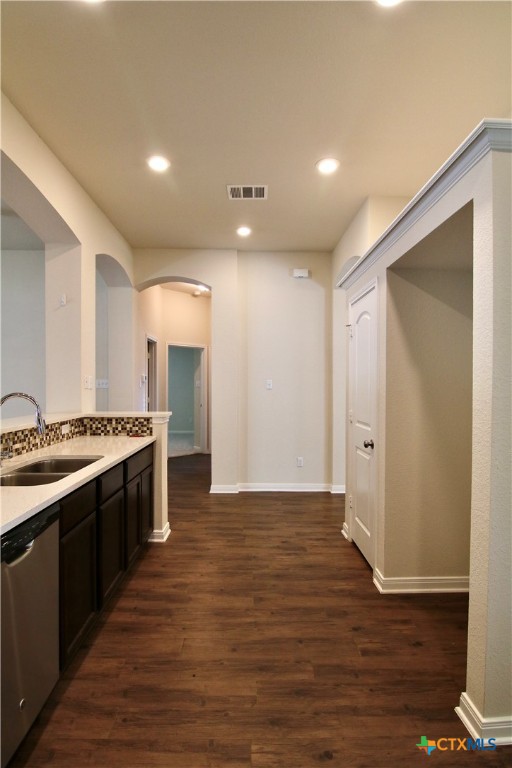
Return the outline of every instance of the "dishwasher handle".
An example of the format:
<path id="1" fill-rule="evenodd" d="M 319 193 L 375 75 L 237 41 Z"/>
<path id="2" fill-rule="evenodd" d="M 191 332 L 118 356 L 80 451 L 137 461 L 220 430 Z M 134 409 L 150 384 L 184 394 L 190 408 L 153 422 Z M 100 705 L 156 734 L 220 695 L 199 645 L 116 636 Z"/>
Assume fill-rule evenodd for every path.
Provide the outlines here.
<path id="1" fill-rule="evenodd" d="M 3 560 L 7 567 L 15 566 L 31 554 L 32 549 L 35 543 L 35 539 L 32 539 L 31 541 L 22 546 L 15 550 L 12 550 Z"/>
<path id="2" fill-rule="evenodd" d="M 54 522 L 59 518 L 60 506 L 58 503 L 48 507 L 1 536 L 1 561 L 10 564 L 19 559 L 23 556 L 29 554 L 35 540 Z"/>

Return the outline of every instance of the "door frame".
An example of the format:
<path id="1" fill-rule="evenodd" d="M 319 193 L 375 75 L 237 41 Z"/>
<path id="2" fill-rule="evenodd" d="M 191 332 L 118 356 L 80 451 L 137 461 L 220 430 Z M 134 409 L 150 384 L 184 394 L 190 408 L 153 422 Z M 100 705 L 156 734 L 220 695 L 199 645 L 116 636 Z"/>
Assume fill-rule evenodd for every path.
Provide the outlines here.
<path id="1" fill-rule="evenodd" d="M 167 341 L 166 346 L 166 408 L 169 408 L 168 396 L 169 390 L 169 347 L 182 347 L 192 349 L 200 350 L 200 416 L 199 431 L 200 437 L 198 446 L 194 445 L 194 449 L 201 453 L 210 453 L 209 426 L 209 394 L 210 390 L 209 375 L 209 346 L 202 344 L 192 344 L 177 342 Z M 172 425 L 172 415 L 170 422 Z"/>
<path id="2" fill-rule="evenodd" d="M 158 399 L 158 339 L 146 333 L 145 352 L 145 382 L 144 405 L 144 411 L 149 412 L 150 410 L 149 405 L 152 405 L 151 411 L 157 411 Z"/>
<path id="3" fill-rule="evenodd" d="M 354 455 L 355 441 L 352 415 L 355 385 L 354 376 L 354 347 L 351 343 L 353 336 L 354 305 L 372 291 L 375 291 L 375 321 L 373 343 L 373 376 L 374 380 L 372 433 L 375 444 L 379 447 L 379 432 L 378 428 L 379 418 L 379 336 L 379 282 L 377 277 L 369 282 L 356 293 L 348 298 L 348 318 L 347 329 L 348 333 L 347 356 L 347 404 L 346 429 L 347 473 L 346 526 L 343 531 L 346 538 L 356 546 L 353 536 L 355 528 L 355 506 L 353 502 L 355 477 Z M 378 469 L 377 462 L 378 454 L 372 452 L 373 513 L 372 550 L 372 570 L 376 569 L 378 531 Z"/>

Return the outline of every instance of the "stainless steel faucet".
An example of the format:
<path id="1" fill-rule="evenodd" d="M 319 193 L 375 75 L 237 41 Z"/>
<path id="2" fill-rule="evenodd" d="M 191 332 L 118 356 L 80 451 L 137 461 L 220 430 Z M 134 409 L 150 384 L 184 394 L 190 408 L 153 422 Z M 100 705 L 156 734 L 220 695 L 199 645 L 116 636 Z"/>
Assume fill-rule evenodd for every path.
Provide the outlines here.
<path id="1" fill-rule="evenodd" d="M 13 392 L 1 397 L 0 402 L 0 408 L 8 399 L 15 398 L 20 398 L 25 399 L 32 403 L 35 407 L 36 411 L 36 426 L 38 434 L 44 435 L 46 431 L 46 425 L 43 417 L 41 411 L 41 409 L 37 401 L 31 396 L 27 394 L 19 392 Z"/>

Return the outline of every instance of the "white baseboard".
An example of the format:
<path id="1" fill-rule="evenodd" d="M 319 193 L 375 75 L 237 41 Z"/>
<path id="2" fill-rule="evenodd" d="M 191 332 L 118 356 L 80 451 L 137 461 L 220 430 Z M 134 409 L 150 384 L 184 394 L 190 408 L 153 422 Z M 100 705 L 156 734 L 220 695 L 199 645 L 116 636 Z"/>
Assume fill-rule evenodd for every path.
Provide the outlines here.
<path id="1" fill-rule="evenodd" d="M 211 485 L 210 490 L 210 494 L 236 494 L 240 491 L 238 485 Z"/>
<path id="2" fill-rule="evenodd" d="M 469 576 L 423 577 L 384 577 L 378 569 L 375 569 L 373 581 L 379 592 L 386 594 L 397 593 L 408 593 L 465 592 L 469 592 Z"/>
<path id="3" fill-rule="evenodd" d="M 169 523 L 167 522 L 163 529 L 159 529 L 153 530 L 149 538 L 149 542 L 154 543 L 164 543 L 170 535 L 171 531 Z"/>
<path id="4" fill-rule="evenodd" d="M 261 483 L 241 483 L 237 486 L 241 492 L 329 492 L 331 488 L 330 484 L 310 484 L 306 483 L 302 484 Z"/>
<path id="5" fill-rule="evenodd" d="M 216 494 L 247 492 L 285 492 L 300 493 L 319 492 L 344 493 L 345 486 L 332 486 L 329 484 L 321 484 L 309 483 L 297 484 L 275 483 L 240 483 L 236 485 L 211 485 L 209 493 Z"/>
<path id="6" fill-rule="evenodd" d="M 512 714 L 504 717 L 490 718 L 484 718 L 471 700 L 467 693 L 465 691 L 461 694 L 459 706 L 455 708 L 455 711 L 466 727 L 474 739 L 487 739 L 491 738 L 495 739 L 497 745 L 508 745 L 512 744 Z"/>

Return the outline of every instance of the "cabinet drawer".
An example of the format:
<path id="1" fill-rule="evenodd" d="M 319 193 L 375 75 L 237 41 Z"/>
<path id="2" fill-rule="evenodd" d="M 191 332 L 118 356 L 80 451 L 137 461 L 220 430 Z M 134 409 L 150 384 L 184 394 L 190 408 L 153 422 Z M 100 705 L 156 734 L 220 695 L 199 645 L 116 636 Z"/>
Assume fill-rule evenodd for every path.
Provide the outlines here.
<path id="1" fill-rule="evenodd" d="M 127 459 L 125 462 L 126 473 L 125 482 L 128 482 L 153 463 L 153 445 L 150 445 Z"/>
<path id="2" fill-rule="evenodd" d="M 60 525 L 60 535 L 63 536 L 88 515 L 96 509 L 96 481 L 92 481 L 85 485 L 61 500 L 60 504 L 61 508 Z"/>
<path id="3" fill-rule="evenodd" d="M 123 465 L 121 462 L 120 464 L 107 471 L 98 478 L 98 494 L 99 504 L 101 504 L 119 490 L 123 487 L 124 480 L 123 475 Z"/>

